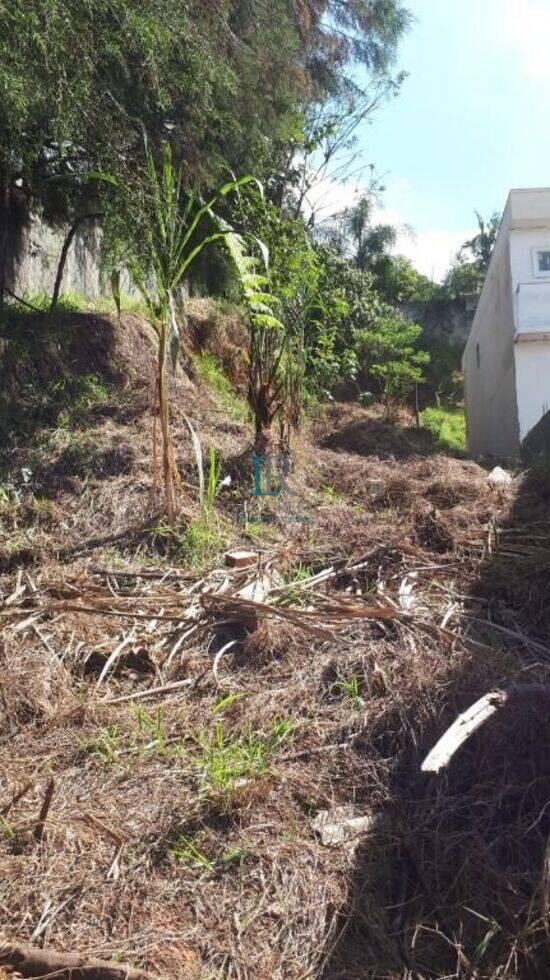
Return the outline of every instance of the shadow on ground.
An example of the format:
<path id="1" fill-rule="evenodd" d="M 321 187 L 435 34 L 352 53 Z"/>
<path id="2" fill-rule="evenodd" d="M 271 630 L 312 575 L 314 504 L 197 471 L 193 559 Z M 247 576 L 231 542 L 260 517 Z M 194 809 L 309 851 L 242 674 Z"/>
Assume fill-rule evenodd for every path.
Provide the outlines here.
<path id="1" fill-rule="evenodd" d="M 402 741 L 385 750 L 389 756 L 401 753 L 381 834 L 366 839 L 356 851 L 347 907 L 317 980 L 442 980 L 446 978 L 536 980 L 550 975 L 549 907 L 550 897 L 550 658 L 547 653 L 550 630 L 550 467 L 540 464 L 527 473 L 491 553 L 482 563 L 463 616 L 477 619 L 476 625 L 461 623 L 478 642 L 453 669 L 453 649 L 449 646 L 449 676 L 433 721 L 413 744 L 414 719 L 410 720 L 409 747 L 404 753 Z M 495 689 L 513 690 L 508 703 L 462 746 L 441 774 L 423 774 L 420 770 L 422 759 L 461 711 Z"/>
<path id="2" fill-rule="evenodd" d="M 434 454 L 442 451 L 428 428 L 404 427 L 392 424 L 381 419 L 365 415 L 339 426 L 337 422 L 318 442 L 324 448 L 339 451 L 344 451 L 370 457 L 376 456 L 380 459 L 405 459 L 413 456 Z"/>
<path id="3" fill-rule="evenodd" d="M 18 440 L 29 440 L 44 427 L 67 426 L 92 426 L 105 417 L 113 417 L 120 421 L 129 421 L 128 411 L 138 414 L 147 407 L 134 399 L 131 407 L 121 395 L 128 387 L 130 379 L 130 364 L 134 380 L 140 373 L 149 380 L 152 347 L 143 342 L 136 318 L 128 317 L 119 325 L 108 317 L 93 314 L 61 312 L 51 319 L 47 314 L 22 313 L 7 309 L 0 316 L 0 446 L 6 448 Z"/>

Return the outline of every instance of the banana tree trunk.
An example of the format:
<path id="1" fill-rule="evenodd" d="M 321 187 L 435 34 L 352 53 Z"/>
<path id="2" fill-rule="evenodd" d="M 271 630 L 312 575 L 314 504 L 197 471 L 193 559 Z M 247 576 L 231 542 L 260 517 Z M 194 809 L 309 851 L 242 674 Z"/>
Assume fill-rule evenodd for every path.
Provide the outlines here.
<path id="1" fill-rule="evenodd" d="M 157 378 L 159 409 L 162 440 L 162 459 L 166 506 L 168 521 L 173 524 L 176 511 L 174 471 L 172 457 L 172 451 L 170 435 L 168 384 L 166 365 L 167 332 L 166 321 L 164 318 L 159 341 L 157 373 Z"/>

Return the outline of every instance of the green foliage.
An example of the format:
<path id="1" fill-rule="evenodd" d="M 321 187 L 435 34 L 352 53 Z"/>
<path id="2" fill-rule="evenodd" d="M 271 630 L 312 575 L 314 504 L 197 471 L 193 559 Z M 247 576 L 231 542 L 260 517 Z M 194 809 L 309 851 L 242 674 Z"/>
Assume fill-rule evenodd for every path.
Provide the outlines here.
<path id="1" fill-rule="evenodd" d="M 374 276 L 374 286 L 386 302 L 399 304 L 409 302 L 428 302 L 439 295 L 441 287 L 434 283 L 416 270 L 408 259 L 401 255 L 394 256 L 388 255 L 383 257 L 378 261 L 373 263 L 371 270 Z"/>
<path id="2" fill-rule="evenodd" d="M 216 358 L 211 352 L 194 354 L 194 362 L 198 373 L 214 392 L 228 415 L 235 420 L 244 422 L 248 420 L 249 416 L 248 408 L 245 401 L 237 394 Z"/>
<path id="3" fill-rule="evenodd" d="M 485 276 L 485 270 L 476 262 L 464 262 L 457 259 L 446 275 L 443 284 L 445 290 L 449 297 L 453 299 L 480 292 Z"/>
<path id="4" fill-rule="evenodd" d="M 109 403 L 112 393 L 101 376 L 92 374 L 87 374 L 76 377 L 65 377 L 60 381 L 53 384 L 52 389 L 66 407 L 61 410 L 57 419 L 57 426 L 62 427 L 70 427 L 79 422 L 90 413 Z"/>
<path id="5" fill-rule="evenodd" d="M 286 587 L 281 590 L 274 604 L 282 607 L 289 606 L 297 606 L 307 604 L 307 598 L 300 587 L 301 583 L 311 578 L 313 574 L 312 570 L 309 566 L 299 565 L 290 570 L 290 572 L 285 576 L 286 582 Z"/>
<path id="6" fill-rule="evenodd" d="M 210 518 L 205 518 L 205 514 L 201 514 L 188 525 L 182 527 L 178 524 L 160 523 L 152 529 L 152 540 L 156 552 L 160 551 L 166 558 L 172 561 L 188 564 L 193 570 L 199 572 L 213 562 L 215 558 L 227 544 L 227 537 L 220 522 L 216 518 L 215 514 Z"/>
<path id="7" fill-rule="evenodd" d="M 424 380 L 424 369 L 429 361 L 429 354 L 418 349 L 418 342 L 422 334 L 422 328 L 394 313 L 381 317 L 370 331 L 358 331 L 356 336 L 360 357 L 367 372 L 379 381 L 382 398 L 388 408 L 391 401 L 403 401 L 414 387 Z"/>
<path id="8" fill-rule="evenodd" d="M 121 752 L 121 738 L 118 726 L 114 725 L 110 725 L 103 728 L 99 731 L 98 735 L 79 742 L 81 750 L 92 755 L 100 765 L 109 766 L 117 762 Z"/>
<path id="9" fill-rule="evenodd" d="M 478 232 L 469 240 L 465 242 L 457 254 L 456 258 L 445 278 L 443 285 L 445 292 L 452 298 L 459 298 L 469 294 L 476 293 L 481 290 L 489 264 L 498 233 L 501 217 L 498 212 L 494 212 L 486 222 L 477 210 L 476 215 L 478 226 Z"/>
<path id="10" fill-rule="evenodd" d="M 372 274 L 357 269 L 331 248 L 319 246 L 316 251 L 319 268 L 316 300 L 309 313 L 305 334 L 307 352 L 306 373 L 309 385 L 317 395 L 330 391 L 337 383 L 356 379 L 359 366 L 356 350 L 355 335 L 356 330 L 370 327 L 375 321 L 382 304 L 373 287 Z"/>
<path id="11" fill-rule="evenodd" d="M 132 185 L 112 175 L 100 173 L 90 175 L 108 188 L 114 188 L 115 196 L 111 222 L 107 229 L 112 258 L 116 257 L 127 269 L 134 284 L 146 303 L 158 340 L 156 390 L 162 440 L 162 468 L 168 523 L 174 523 L 177 509 L 176 493 L 180 483 L 170 432 L 169 396 L 166 371 L 168 352 L 175 370 L 180 350 L 180 331 L 177 314 L 176 293 L 196 260 L 207 246 L 219 241 L 235 239 L 231 228 L 214 214 L 213 205 L 256 179 L 250 176 L 227 182 L 205 204 L 195 192 L 184 191 L 184 167 L 174 167 L 172 148 L 168 142 L 163 143 L 161 160 L 158 165 L 153 152 L 146 141 L 146 157 L 147 179 L 139 196 Z"/>
<path id="12" fill-rule="evenodd" d="M 183 861 L 189 864 L 211 872 L 215 869 L 215 865 L 204 853 L 200 851 L 195 838 L 183 835 L 180 835 L 175 846 L 170 850 L 170 854 L 176 861 Z"/>
<path id="13" fill-rule="evenodd" d="M 362 690 L 363 680 L 358 674 L 354 674 L 348 677 L 341 677 L 333 686 L 336 693 L 350 702 L 354 710 L 361 710 L 366 704 L 361 692 Z"/>
<path id="14" fill-rule="evenodd" d="M 97 203 L 97 189 L 81 179 L 88 170 L 124 171 L 127 181 L 138 187 L 143 179 L 141 133 L 146 130 L 157 148 L 168 133 L 178 159 L 188 160 L 187 184 L 213 186 L 227 166 L 236 171 L 279 172 L 289 159 L 289 147 L 299 147 L 304 141 L 304 107 L 322 100 L 327 94 L 344 101 L 355 87 L 352 64 L 359 61 L 377 81 L 389 74 L 399 40 L 409 21 L 399 0 L 377 0 L 366 8 L 363 0 L 319 2 L 315 0 L 242 0 L 212 4 L 199 0 L 32 0 L 0 0 L 0 185 L 3 191 L 17 179 L 58 218 L 82 213 Z"/>
<path id="15" fill-rule="evenodd" d="M 268 770 L 270 762 L 281 746 L 292 734 L 292 724 L 287 720 L 279 720 L 272 723 L 270 732 L 266 735 L 255 733 L 250 726 L 245 735 L 227 735 L 222 722 L 216 722 L 213 732 L 199 734 L 198 739 L 201 750 L 201 756 L 198 762 L 202 782 L 207 791 L 216 791 L 224 794 L 231 793 L 241 781 L 265 774 Z"/>
<path id="16" fill-rule="evenodd" d="M 216 498 L 219 490 L 219 485 L 221 477 L 221 469 L 222 465 L 221 458 L 218 458 L 213 447 L 210 447 L 209 454 L 209 467 L 205 501 L 204 502 L 205 515 L 208 519 L 212 516 Z"/>
<path id="17" fill-rule="evenodd" d="M 77 177 L 90 168 L 111 170 L 123 165 L 129 180 L 140 183 L 141 135 L 143 128 L 159 141 L 168 132 L 178 155 L 193 161 L 193 179 L 218 180 L 225 162 L 234 168 L 268 159 L 274 145 L 296 127 L 297 104 L 305 89 L 295 68 L 301 60 L 301 39 L 286 0 L 275 0 L 270 4 L 206 4 L 200 0 L 115 0 L 105 3 L 88 0 L 6 0 L 0 6 L 0 173 L 9 181 L 18 176 L 58 214 L 90 197 L 90 190 Z"/>
<path id="18" fill-rule="evenodd" d="M 426 370 L 425 382 L 422 387 L 423 400 L 427 396 L 430 401 L 435 401 L 437 405 L 441 403 L 456 403 L 461 401 L 463 396 L 463 379 L 461 371 L 462 345 L 450 341 L 446 339 L 431 335 L 424 338 L 423 343 L 430 356 L 430 362 Z"/>
<path id="19" fill-rule="evenodd" d="M 168 750 L 164 728 L 164 723 L 162 707 L 158 707 L 155 713 L 151 715 L 140 705 L 134 705 L 133 708 L 136 718 L 138 736 L 142 737 L 144 741 L 143 749 L 161 755 L 166 755 Z"/>
<path id="20" fill-rule="evenodd" d="M 269 262 L 269 250 L 263 242 L 255 240 L 261 251 L 266 273 L 258 273 L 258 260 L 246 253 L 243 238 L 234 234 L 227 234 L 226 245 L 231 256 L 238 279 L 250 333 L 249 358 L 248 401 L 255 421 L 256 441 L 261 440 L 270 429 L 274 419 L 281 411 L 286 401 L 285 380 L 285 360 L 288 355 L 290 331 L 278 316 L 281 301 L 272 290 L 271 280 L 268 274 Z"/>
<path id="21" fill-rule="evenodd" d="M 421 414 L 421 422 L 432 434 L 438 446 L 442 451 L 463 452 L 466 448 L 466 427 L 464 411 L 456 408 L 435 408 L 431 407 L 424 410 Z"/>
<path id="22" fill-rule="evenodd" d="M 209 466 L 204 498 L 199 514 L 190 524 L 182 526 L 178 523 L 160 523 L 152 531 L 152 543 L 156 550 L 162 551 L 167 558 L 174 561 L 187 563 L 193 570 L 199 572 L 212 563 L 218 553 L 225 547 L 227 540 L 223 524 L 215 512 L 215 502 L 219 489 L 221 473 L 221 460 L 216 455 L 215 451 L 212 447 L 209 452 Z"/>

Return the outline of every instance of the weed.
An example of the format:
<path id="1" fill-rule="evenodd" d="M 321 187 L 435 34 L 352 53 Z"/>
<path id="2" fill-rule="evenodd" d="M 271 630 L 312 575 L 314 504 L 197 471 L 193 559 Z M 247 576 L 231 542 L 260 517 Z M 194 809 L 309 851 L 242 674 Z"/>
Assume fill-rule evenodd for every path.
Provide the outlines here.
<path id="1" fill-rule="evenodd" d="M 89 303 L 83 295 L 73 292 L 66 292 L 60 296 L 57 304 L 56 313 L 72 313 L 87 310 Z M 33 294 L 29 294 L 25 293 L 21 298 L 38 312 L 49 313 L 51 305 L 51 296 L 43 292 Z M 22 308 L 14 301 L 9 303 L 10 311 L 17 313 Z M 26 307 L 22 312 L 27 315 Z"/>
<path id="2" fill-rule="evenodd" d="M 222 550 L 226 539 L 218 524 L 207 520 L 202 516 L 195 519 L 188 527 L 174 526 L 164 523 L 159 524 L 152 529 L 152 538 L 154 547 L 162 553 L 169 560 L 180 563 L 187 563 L 194 571 L 199 571 L 208 563 L 212 561 L 214 555 Z"/>
<path id="3" fill-rule="evenodd" d="M 233 692 L 217 703 L 213 709 L 213 714 L 221 713 L 233 704 L 246 697 L 245 692 Z"/>
<path id="4" fill-rule="evenodd" d="M 229 848 L 221 855 L 220 862 L 226 868 L 235 866 L 236 865 L 242 865 L 251 851 L 247 848 L 234 846 Z"/>
<path id="5" fill-rule="evenodd" d="M 91 374 L 80 376 L 66 377 L 53 384 L 52 389 L 57 402 L 65 403 L 67 407 L 61 410 L 57 419 L 57 425 L 61 428 L 71 427 L 83 416 L 107 404 L 110 399 L 110 392 L 104 381 L 99 376 Z"/>
<path id="6" fill-rule="evenodd" d="M 203 868 L 209 871 L 213 871 L 215 867 L 214 863 L 203 853 L 197 848 L 196 839 L 182 835 L 178 839 L 175 847 L 170 850 L 170 854 L 175 860 L 184 861 L 192 865 Z"/>
<path id="7" fill-rule="evenodd" d="M 119 758 L 121 751 L 121 741 L 118 726 L 114 725 L 110 725 L 101 729 L 98 735 L 85 740 L 79 740 L 79 745 L 82 751 L 92 754 L 99 763 L 106 766 L 113 765 Z"/>
<path id="8" fill-rule="evenodd" d="M 363 710 L 365 702 L 361 694 L 362 684 L 362 678 L 358 675 L 354 674 L 347 678 L 341 678 L 335 682 L 333 686 L 335 691 L 340 695 L 350 701 L 355 710 Z"/>
<path id="9" fill-rule="evenodd" d="M 303 590 L 299 587 L 301 583 L 308 580 L 313 574 L 312 570 L 309 566 L 299 565 L 291 570 L 286 577 L 286 581 L 287 587 L 281 592 L 276 604 L 281 606 L 298 605 L 302 605 L 306 603 Z"/>
<path id="10" fill-rule="evenodd" d="M 199 734 L 198 740 L 202 753 L 198 763 L 203 783 L 207 789 L 229 793 L 244 780 L 266 774 L 270 762 L 282 743 L 291 735 L 292 726 L 289 720 L 274 721 L 267 736 L 255 733 L 250 726 L 244 736 L 229 736 L 224 732 L 223 722 L 216 722 L 213 733 L 207 734 Z"/>
<path id="11" fill-rule="evenodd" d="M 466 443 L 466 431 L 465 416 L 462 409 L 450 408 L 446 409 L 432 407 L 424 410 L 421 415 L 422 425 L 430 431 L 435 440 L 437 445 L 441 450 L 459 453 L 465 451 Z"/>
<path id="12" fill-rule="evenodd" d="M 184 548 L 185 559 L 192 568 L 199 570 L 212 561 L 214 557 L 223 547 L 226 540 L 218 525 L 210 521 L 206 521 L 202 518 L 197 518 L 189 527 L 185 535 Z"/>
<path id="13" fill-rule="evenodd" d="M 205 520 L 210 520 L 213 514 L 215 503 L 220 487 L 222 463 L 221 458 L 218 458 L 213 447 L 210 447 L 209 454 L 209 468 L 205 499 L 203 507 Z"/>
<path id="14" fill-rule="evenodd" d="M 125 293 L 121 293 L 120 303 L 122 312 L 129 313 L 147 318 L 150 316 L 150 311 L 145 302 L 140 296 L 131 296 Z M 88 303 L 88 308 L 99 314 L 110 315 L 117 315 L 117 309 L 115 301 L 113 297 L 109 296 L 100 298 Z"/>
<path id="15" fill-rule="evenodd" d="M 14 840 L 16 836 L 15 830 L 12 824 L 8 821 L 0 814 L 0 829 L 4 835 L 7 840 Z"/>
<path id="16" fill-rule="evenodd" d="M 219 363 L 213 354 L 209 353 L 194 354 L 195 365 L 199 375 L 215 393 L 228 415 L 235 420 L 244 422 L 249 419 L 249 411 L 244 399 L 239 396 L 224 373 Z"/>
<path id="17" fill-rule="evenodd" d="M 324 503 L 328 505 L 335 504 L 342 500 L 341 494 L 339 492 L 333 485 L 324 485 L 320 487 L 320 494 Z"/>
<path id="18" fill-rule="evenodd" d="M 19 497 L 19 493 L 14 485 L 11 481 L 9 482 L 0 483 L 0 510 L 14 504 L 18 503 Z"/>
<path id="19" fill-rule="evenodd" d="M 193 836 L 179 835 L 175 845 L 169 852 L 171 857 L 176 860 L 185 862 L 193 866 L 213 873 L 217 869 L 228 869 L 242 864 L 249 853 L 248 849 L 236 846 L 229 847 L 215 860 L 210 859 L 199 846 L 200 842 L 197 835 Z"/>
<path id="20" fill-rule="evenodd" d="M 147 742 L 141 747 L 145 750 L 150 751 L 162 755 L 167 755 L 169 751 L 166 742 L 163 718 L 162 707 L 158 707 L 154 715 L 149 715 L 140 705 L 134 705 L 133 708 L 136 716 L 138 735 L 147 737 Z"/>

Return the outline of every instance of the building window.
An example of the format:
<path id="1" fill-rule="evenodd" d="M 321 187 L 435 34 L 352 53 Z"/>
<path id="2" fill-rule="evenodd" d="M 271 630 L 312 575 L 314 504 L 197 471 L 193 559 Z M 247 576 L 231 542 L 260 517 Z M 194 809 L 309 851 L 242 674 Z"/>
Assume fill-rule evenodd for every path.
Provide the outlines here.
<path id="1" fill-rule="evenodd" d="M 538 248 L 536 247 L 532 249 L 532 258 L 533 274 L 534 278 L 550 278 L 550 247 Z"/>
<path id="2" fill-rule="evenodd" d="M 478 342 L 476 345 L 476 357 L 477 367 L 479 370 L 480 366 L 480 346 Z"/>

